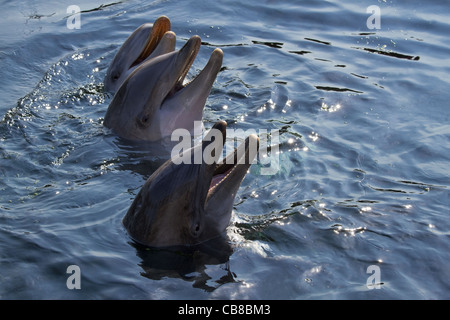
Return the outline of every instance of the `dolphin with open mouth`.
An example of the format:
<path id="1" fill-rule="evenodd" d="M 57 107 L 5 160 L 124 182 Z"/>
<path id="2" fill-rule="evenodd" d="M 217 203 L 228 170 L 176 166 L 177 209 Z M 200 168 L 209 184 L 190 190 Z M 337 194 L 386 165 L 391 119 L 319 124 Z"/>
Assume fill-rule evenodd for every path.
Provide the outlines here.
<path id="1" fill-rule="evenodd" d="M 112 130 L 121 137 L 131 140 L 144 141 L 157 141 L 170 136 L 175 129 L 182 129 L 193 130 L 195 121 L 201 121 L 205 104 L 214 82 L 222 64 L 223 52 L 219 48 L 213 51 L 208 62 L 202 71 L 189 83 L 185 83 L 186 76 L 200 49 L 201 41 L 200 36 L 192 36 L 180 50 L 163 54 L 144 62 L 129 75 L 122 84 L 111 101 L 104 119 L 104 125 Z"/>
<path id="2" fill-rule="evenodd" d="M 145 23 L 139 27 L 131 34 L 118 51 L 112 61 L 106 73 L 104 81 L 105 91 L 114 93 L 118 90 L 120 86 L 131 73 L 145 62 L 157 56 L 174 51 L 175 47 L 176 37 L 174 33 L 170 31 L 171 24 L 169 19 L 165 16 L 161 16 L 153 24 L 149 23 Z"/>
<path id="3" fill-rule="evenodd" d="M 243 143 L 225 158 L 218 163 L 225 141 L 227 123 L 219 120 L 207 134 L 200 144 L 168 160 L 150 176 L 139 192 L 122 221 L 131 238 L 140 244 L 151 247 L 167 247 L 183 245 L 196 245 L 224 234 L 226 229 L 230 222 L 232 209 L 236 194 L 252 162 L 255 158 L 259 147 L 259 138 L 255 135 L 249 135 Z M 189 153 L 190 163 L 183 162 L 178 164 L 177 157 L 187 158 L 185 153 Z M 198 159 L 201 152 L 201 162 L 194 159 Z"/>

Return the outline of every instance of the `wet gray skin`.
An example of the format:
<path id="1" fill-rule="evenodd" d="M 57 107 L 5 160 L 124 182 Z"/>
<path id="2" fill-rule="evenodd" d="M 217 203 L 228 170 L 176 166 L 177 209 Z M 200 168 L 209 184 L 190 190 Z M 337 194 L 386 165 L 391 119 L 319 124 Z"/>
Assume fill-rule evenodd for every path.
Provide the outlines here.
<path id="1" fill-rule="evenodd" d="M 128 76 L 136 69 L 143 65 L 143 63 L 155 57 L 175 50 L 176 35 L 170 31 L 170 21 L 167 17 L 163 16 L 157 19 L 154 24 L 146 23 L 137 28 L 124 43 L 118 51 L 112 61 L 106 73 L 104 81 L 105 91 L 115 93 Z"/>
<path id="2" fill-rule="evenodd" d="M 201 43 L 200 37 L 194 35 L 180 50 L 157 56 L 145 62 L 132 72 L 125 80 L 115 95 L 108 108 L 103 124 L 122 137 L 130 140 L 147 141 L 157 141 L 170 136 L 175 129 L 183 128 L 192 131 L 194 127 L 194 121 L 201 121 L 205 104 L 210 91 L 222 64 L 223 53 L 219 48 L 213 51 L 207 64 L 201 72 L 188 84 L 184 84 L 185 78 L 200 49 Z"/>
<path id="3" fill-rule="evenodd" d="M 146 246 L 155 247 L 165 247 L 198 244 L 223 234 L 230 222 L 234 199 L 242 181 L 257 153 L 260 141 L 256 135 L 250 135 L 241 145 L 225 158 L 218 163 L 225 142 L 226 122 L 220 121 L 215 124 L 200 144 L 167 161 L 150 176 L 134 200 L 123 220 L 123 224 L 131 237 L 137 242 Z M 201 163 L 193 163 L 199 152 L 203 155 Z M 179 157 L 191 159 L 190 164 L 185 162 L 179 164 Z"/>

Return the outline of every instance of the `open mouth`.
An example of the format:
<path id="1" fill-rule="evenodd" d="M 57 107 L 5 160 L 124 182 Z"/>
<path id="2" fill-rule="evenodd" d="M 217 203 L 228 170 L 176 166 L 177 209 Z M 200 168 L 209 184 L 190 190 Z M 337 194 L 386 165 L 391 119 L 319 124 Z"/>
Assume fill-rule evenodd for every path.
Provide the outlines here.
<path id="1" fill-rule="evenodd" d="M 180 50 L 179 56 L 180 55 L 182 61 L 178 77 L 175 82 L 174 85 L 167 95 L 166 99 L 169 99 L 189 86 L 199 82 L 199 87 L 205 88 L 203 90 L 209 92 L 222 64 L 223 54 L 222 50 L 216 49 L 213 51 L 207 64 L 200 72 L 200 73 L 188 80 L 186 78 L 196 58 L 201 46 L 201 38 L 198 36 L 193 36 L 188 41 Z"/>
<path id="2" fill-rule="evenodd" d="M 180 50 L 180 54 L 182 57 L 182 63 L 181 67 L 179 70 L 179 75 L 173 87 L 167 96 L 169 97 L 186 87 L 189 83 L 193 81 L 185 82 L 185 79 L 200 49 L 201 43 L 201 38 L 198 36 L 192 36 L 188 41 Z M 184 55 L 186 55 L 186 58 L 183 58 Z"/>
<path id="3" fill-rule="evenodd" d="M 141 63 L 149 57 L 153 53 L 160 43 L 165 33 L 169 31 L 171 26 L 169 18 L 165 16 L 162 16 L 157 19 L 153 25 L 152 31 L 142 51 L 135 61 L 131 64 L 130 68 L 131 68 Z"/>
<path id="4" fill-rule="evenodd" d="M 246 140 L 242 143 L 231 153 L 216 165 L 210 184 L 208 192 L 208 198 L 221 186 L 232 180 L 242 180 L 255 157 L 259 149 L 259 140 L 257 136 L 252 134 L 246 138 Z"/>

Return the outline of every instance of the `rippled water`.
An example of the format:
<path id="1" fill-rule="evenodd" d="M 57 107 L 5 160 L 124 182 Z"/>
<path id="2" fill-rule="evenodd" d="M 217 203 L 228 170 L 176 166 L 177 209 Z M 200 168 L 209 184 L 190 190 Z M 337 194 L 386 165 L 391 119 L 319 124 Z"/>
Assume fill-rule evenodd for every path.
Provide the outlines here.
<path id="1" fill-rule="evenodd" d="M 212 298 L 295 299 L 450 299 L 449 166 L 450 47 L 448 43 L 450 7 L 438 1 L 292 1 L 225 1 L 82 2 L 3 2 L 0 17 L 0 215 L 0 298 L 38 299 L 208 299 Z M 224 53 L 224 63 L 207 103 L 204 118 L 206 128 L 221 118 L 233 129 L 280 130 L 280 169 L 273 175 L 260 175 L 259 164 L 252 167 L 237 195 L 229 239 L 213 244 L 208 253 L 177 253 L 139 248 L 132 244 L 120 221 L 147 177 L 157 168 L 163 159 L 141 147 L 127 144 L 101 125 L 111 96 L 103 92 L 102 81 L 108 65 L 123 40 L 138 26 L 161 15 L 170 16 L 179 47 L 193 34 L 200 35 L 204 43 L 189 75 L 203 68 L 213 49 L 220 46 Z M 81 272 L 81 290 L 69 290 L 66 285 L 68 265 L 79 265 Z M 66 26 L 68 5 L 81 7 L 81 29 L 70 30 Z M 374 4 L 381 9 L 381 29 L 368 29 L 366 21 L 371 15 L 365 9 Z M 366 286 L 369 276 L 380 275 L 371 283 L 380 287 Z M 379 268 L 377 274 L 371 272 L 373 264 Z"/>

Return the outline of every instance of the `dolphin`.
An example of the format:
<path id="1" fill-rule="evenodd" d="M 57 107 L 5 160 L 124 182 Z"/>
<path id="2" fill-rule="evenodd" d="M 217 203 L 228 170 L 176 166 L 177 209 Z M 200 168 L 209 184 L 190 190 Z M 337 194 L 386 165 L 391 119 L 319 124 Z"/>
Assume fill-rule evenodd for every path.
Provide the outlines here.
<path id="1" fill-rule="evenodd" d="M 150 176 L 137 195 L 122 221 L 129 235 L 136 243 L 150 247 L 165 247 L 197 245 L 223 235 L 230 222 L 235 196 L 259 148 L 259 140 L 257 136 L 252 134 L 231 153 L 220 161 L 218 160 L 222 152 L 226 136 L 226 122 L 218 121 L 199 144 L 169 159 Z M 179 164 L 179 157 L 190 160 Z M 194 161 L 200 157 L 201 161 Z"/>
<path id="2" fill-rule="evenodd" d="M 161 16 L 153 24 L 147 23 L 143 24 L 135 30 L 123 44 L 116 54 L 107 70 L 104 81 L 105 91 L 115 93 L 128 76 L 137 68 L 147 61 L 155 57 L 175 50 L 176 35 L 170 31 L 171 24 L 169 19 L 165 16 Z"/>
<path id="3" fill-rule="evenodd" d="M 202 71 L 186 85 L 185 78 L 196 57 L 201 45 L 201 40 L 199 36 L 192 36 L 180 50 L 162 54 L 145 62 L 133 71 L 125 80 L 116 93 L 109 106 L 104 119 L 104 125 L 123 138 L 138 141 L 158 141 L 170 136 L 175 129 L 182 129 L 193 130 L 195 121 L 201 121 L 204 107 L 212 86 L 221 67 L 224 53 L 219 48 L 213 51 L 208 62 Z"/>

